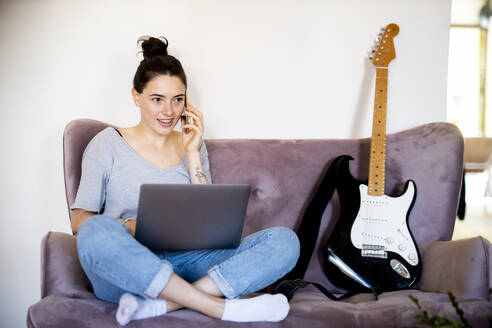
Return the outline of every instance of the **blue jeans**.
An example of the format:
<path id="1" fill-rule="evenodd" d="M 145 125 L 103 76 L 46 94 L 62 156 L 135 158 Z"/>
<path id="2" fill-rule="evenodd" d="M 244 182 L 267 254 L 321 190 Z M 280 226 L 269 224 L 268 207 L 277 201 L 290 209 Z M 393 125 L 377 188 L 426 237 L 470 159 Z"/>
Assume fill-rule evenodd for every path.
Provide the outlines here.
<path id="1" fill-rule="evenodd" d="M 274 282 L 293 269 L 298 259 L 300 248 L 297 236 L 291 229 L 284 227 L 274 227 L 259 231 L 244 238 L 237 249 L 198 250 L 154 253 L 133 238 L 124 224 L 112 218 L 96 215 L 86 220 L 80 228 L 77 237 L 77 247 L 80 263 L 92 284 L 96 297 L 109 302 L 117 303 L 121 295 L 126 292 L 155 299 L 166 286 L 173 272 L 191 283 L 207 274 L 216 284 L 225 297 L 233 298 L 260 290 Z"/>

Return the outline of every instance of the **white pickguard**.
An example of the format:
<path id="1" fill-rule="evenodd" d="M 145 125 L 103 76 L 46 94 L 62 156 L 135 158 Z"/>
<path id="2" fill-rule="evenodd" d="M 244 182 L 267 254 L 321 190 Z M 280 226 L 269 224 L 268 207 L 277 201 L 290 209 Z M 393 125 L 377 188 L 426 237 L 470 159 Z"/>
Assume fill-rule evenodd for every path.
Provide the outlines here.
<path id="1" fill-rule="evenodd" d="M 360 208 L 351 230 L 351 241 L 354 246 L 362 250 L 363 245 L 372 245 L 384 247 L 385 250 L 397 253 L 413 266 L 417 265 L 419 261 L 416 248 L 407 226 L 406 221 L 407 213 L 414 197 L 415 191 L 415 185 L 411 180 L 406 191 L 403 195 L 395 198 L 386 195 L 380 196 L 374 196 L 368 195 L 368 186 L 361 184 L 359 189 L 361 202 Z"/>

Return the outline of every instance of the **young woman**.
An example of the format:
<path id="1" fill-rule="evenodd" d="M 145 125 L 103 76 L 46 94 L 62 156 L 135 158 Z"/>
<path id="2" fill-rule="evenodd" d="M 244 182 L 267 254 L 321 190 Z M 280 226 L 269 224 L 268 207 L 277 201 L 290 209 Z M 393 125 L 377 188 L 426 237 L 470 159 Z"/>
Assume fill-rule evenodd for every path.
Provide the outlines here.
<path id="1" fill-rule="evenodd" d="M 256 232 L 244 238 L 237 249 L 225 249 L 154 253 L 134 239 L 139 190 L 142 183 L 167 183 L 202 184 L 211 183 L 207 149 L 202 139 L 204 129 L 202 113 L 191 105 L 185 106 L 187 83 L 183 68 L 176 58 L 167 54 L 168 40 L 144 37 L 140 39 L 144 57 L 137 70 L 133 81 L 132 96 L 141 113 L 141 120 L 136 126 L 117 129 L 108 127 L 95 136 L 84 151 L 80 184 L 72 210 L 71 228 L 77 235 L 77 248 L 80 261 L 99 299 L 119 304 L 116 316 L 119 323 L 124 325 L 132 320 L 161 315 L 185 307 L 201 312 L 214 318 L 242 322 L 283 320 L 288 315 L 289 305 L 284 295 L 265 294 L 257 297 L 240 299 L 239 296 L 260 290 L 279 279 L 293 268 L 299 256 L 299 242 L 295 233 L 286 227 L 275 227 Z M 192 118 L 192 122 L 185 122 L 182 113 Z M 182 132 L 173 130 L 180 121 Z"/>

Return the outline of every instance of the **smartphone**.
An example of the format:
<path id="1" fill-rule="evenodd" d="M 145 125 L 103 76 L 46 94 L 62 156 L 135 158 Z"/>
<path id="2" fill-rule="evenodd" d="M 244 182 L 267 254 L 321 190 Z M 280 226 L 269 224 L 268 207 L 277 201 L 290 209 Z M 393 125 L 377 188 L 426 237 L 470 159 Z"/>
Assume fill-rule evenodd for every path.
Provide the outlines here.
<path id="1" fill-rule="evenodd" d="M 187 106 L 188 106 L 188 102 L 187 93 L 185 93 L 184 109 L 182 115 L 182 116 L 185 120 L 185 124 L 187 125 L 192 123 L 192 118 L 184 114 L 184 112 Z M 185 127 L 184 131 L 186 134 L 190 131 L 188 130 L 190 129 L 186 128 Z"/>

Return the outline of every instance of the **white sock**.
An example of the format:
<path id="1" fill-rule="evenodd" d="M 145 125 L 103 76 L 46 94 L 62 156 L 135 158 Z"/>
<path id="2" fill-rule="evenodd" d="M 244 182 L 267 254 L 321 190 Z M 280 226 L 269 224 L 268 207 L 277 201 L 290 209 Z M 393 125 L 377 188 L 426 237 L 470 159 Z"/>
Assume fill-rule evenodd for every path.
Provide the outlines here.
<path id="1" fill-rule="evenodd" d="M 241 322 L 246 322 L 265 321 L 276 322 L 285 319 L 289 311 L 290 307 L 287 298 L 282 294 L 276 294 L 274 295 L 268 294 L 263 295 L 247 299 L 226 299 L 224 311 L 222 318 L 222 320 Z"/>
<path id="2" fill-rule="evenodd" d="M 120 325 L 125 325 L 134 320 L 143 319 L 157 316 L 165 314 L 167 311 L 167 305 L 165 300 L 161 299 L 144 298 L 142 297 L 127 293 L 124 293 L 120 298 L 118 308 L 116 314 L 116 319 Z"/>

